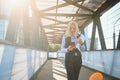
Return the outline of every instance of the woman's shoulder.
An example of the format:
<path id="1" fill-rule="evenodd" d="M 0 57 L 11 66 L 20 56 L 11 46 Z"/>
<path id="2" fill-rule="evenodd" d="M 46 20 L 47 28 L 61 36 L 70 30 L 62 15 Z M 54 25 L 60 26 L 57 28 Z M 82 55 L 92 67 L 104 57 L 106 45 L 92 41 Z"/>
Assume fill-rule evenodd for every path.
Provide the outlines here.
<path id="1" fill-rule="evenodd" d="M 82 34 L 80 35 L 84 37 L 84 34 Z"/>

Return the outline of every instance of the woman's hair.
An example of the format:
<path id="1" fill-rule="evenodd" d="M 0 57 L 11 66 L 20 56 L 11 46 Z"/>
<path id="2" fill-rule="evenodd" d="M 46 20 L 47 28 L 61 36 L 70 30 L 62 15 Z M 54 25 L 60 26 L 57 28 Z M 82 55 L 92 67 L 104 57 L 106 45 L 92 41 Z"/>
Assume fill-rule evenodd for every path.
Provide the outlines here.
<path id="1" fill-rule="evenodd" d="M 77 36 L 77 35 L 79 31 L 78 25 L 76 21 L 70 21 L 68 24 L 68 25 L 67 29 L 65 33 L 65 37 L 70 37 L 71 36 L 70 27 L 70 26 L 74 24 L 76 28 L 75 36 Z"/>

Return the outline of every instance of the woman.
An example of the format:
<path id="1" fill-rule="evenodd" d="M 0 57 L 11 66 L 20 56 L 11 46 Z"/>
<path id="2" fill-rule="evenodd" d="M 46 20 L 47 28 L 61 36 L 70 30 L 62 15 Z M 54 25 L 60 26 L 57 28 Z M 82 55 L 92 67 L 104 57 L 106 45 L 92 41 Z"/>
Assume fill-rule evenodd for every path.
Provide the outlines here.
<path id="1" fill-rule="evenodd" d="M 68 23 L 68 27 L 66 32 L 62 39 L 61 50 L 61 52 L 67 53 L 65 55 L 65 65 L 67 73 L 68 80 L 78 80 L 79 74 L 79 73 L 82 63 L 81 55 L 80 51 L 85 49 L 84 42 L 85 40 L 84 35 L 79 32 L 78 25 L 75 21 L 72 21 Z"/>

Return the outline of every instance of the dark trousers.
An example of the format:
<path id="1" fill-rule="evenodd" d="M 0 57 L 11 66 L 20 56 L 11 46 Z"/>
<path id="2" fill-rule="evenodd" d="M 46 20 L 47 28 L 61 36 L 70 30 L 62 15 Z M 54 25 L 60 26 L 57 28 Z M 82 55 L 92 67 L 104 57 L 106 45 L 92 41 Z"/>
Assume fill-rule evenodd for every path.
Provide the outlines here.
<path id="1" fill-rule="evenodd" d="M 78 80 L 79 74 L 81 67 L 82 64 L 81 53 L 69 52 L 67 52 L 65 56 L 65 65 L 67 73 L 68 80 Z"/>

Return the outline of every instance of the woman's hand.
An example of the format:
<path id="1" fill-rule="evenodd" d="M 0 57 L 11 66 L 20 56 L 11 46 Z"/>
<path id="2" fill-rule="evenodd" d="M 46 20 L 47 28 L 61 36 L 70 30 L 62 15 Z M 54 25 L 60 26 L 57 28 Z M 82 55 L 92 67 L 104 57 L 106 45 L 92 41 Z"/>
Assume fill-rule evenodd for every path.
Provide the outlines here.
<path id="1" fill-rule="evenodd" d="M 83 41 L 79 36 L 78 41 L 80 45 L 82 45 L 85 43 Z"/>
<path id="2" fill-rule="evenodd" d="M 73 51 L 75 48 L 75 46 L 71 45 L 69 45 L 67 49 L 69 51 Z"/>

